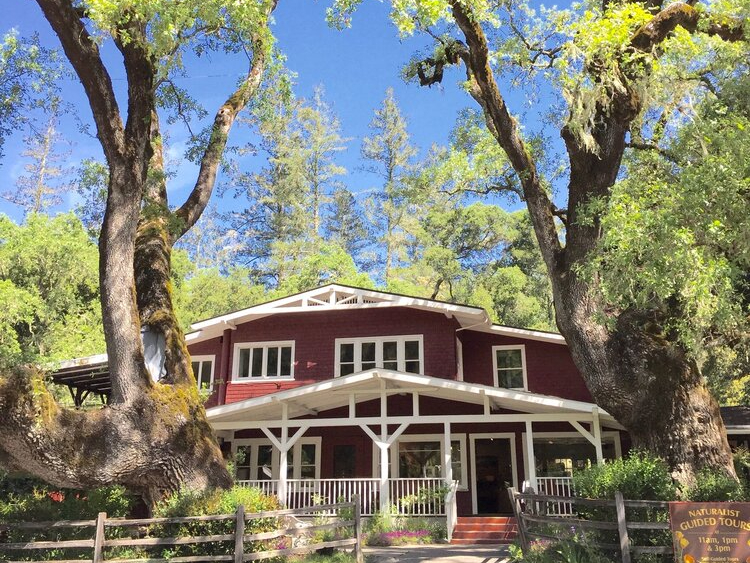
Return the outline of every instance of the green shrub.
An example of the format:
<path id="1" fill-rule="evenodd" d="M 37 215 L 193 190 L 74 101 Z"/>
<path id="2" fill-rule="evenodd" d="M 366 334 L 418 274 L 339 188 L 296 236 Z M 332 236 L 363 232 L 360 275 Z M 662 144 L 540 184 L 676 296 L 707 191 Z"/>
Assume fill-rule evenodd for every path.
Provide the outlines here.
<path id="1" fill-rule="evenodd" d="M 616 491 L 620 491 L 625 499 L 650 500 L 661 500 L 668 501 L 677 499 L 677 489 L 673 482 L 667 463 L 662 459 L 646 452 L 634 450 L 626 457 L 615 460 L 602 465 L 596 465 L 573 474 L 574 489 L 579 496 L 590 498 L 613 499 Z"/>
<path id="2" fill-rule="evenodd" d="M 556 542 L 544 541 L 533 542 L 525 555 L 518 546 L 511 546 L 510 553 L 512 563 L 611 563 L 613 560 L 605 556 L 587 543 L 582 537 L 574 536 L 574 537 Z"/>
<path id="3" fill-rule="evenodd" d="M 178 492 L 165 499 L 154 508 L 154 517 L 174 517 L 234 514 L 239 505 L 243 505 L 246 514 L 277 510 L 280 508 L 277 498 L 263 494 L 259 489 L 239 486 L 226 490 L 216 490 L 200 493 L 188 490 Z M 233 534 L 235 525 L 233 519 L 217 521 L 154 525 L 150 527 L 149 534 L 156 537 L 199 536 Z M 164 558 L 187 556 L 232 554 L 234 550 L 234 540 L 173 547 L 154 555 Z M 246 522 L 246 534 L 275 531 L 281 527 L 281 521 L 275 517 L 252 518 Z M 289 546 L 280 544 L 281 539 L 276 540 L 245 542 L 246 553 L 284 548 Z"/>
<path id="4" fill-rule="evenodd" d="M 696 484 L 686 492 L 689 500 L 699 502 L 722 501 L 745 501 L 749 498 L 745 483 L 741 481 L 737 481 L 726 475 L 708 470 L 701 470 L 696 477 Z"/>

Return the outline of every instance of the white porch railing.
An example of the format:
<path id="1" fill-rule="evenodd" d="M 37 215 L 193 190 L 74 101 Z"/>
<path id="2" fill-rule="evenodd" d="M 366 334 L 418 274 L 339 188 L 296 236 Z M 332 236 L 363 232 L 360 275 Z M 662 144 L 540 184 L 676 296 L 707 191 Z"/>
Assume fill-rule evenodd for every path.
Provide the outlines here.
<path id="1" fill-rule="evenodd" d="M 574 497 L 573 482 L 572 477 L 537 477 L 537 481 L 538 493 L 542 495 L 570 497 Z M 550 515 L 573 515 L 574 513 L 572 504 L 564 501 L 553 503 L 547 503 L 547 513 Z"/>
<path id="2" fill-rule="evenodd" d="M 378 478 L 358 478 L 354 479 L 287 479 L 286 507 L 291 509 L 304 508 L 316 504 L 343 502 L 350 502 L 355 495 L 360 496 L 361 516 L 371 516 L 379 510 L 379 486 L 380 482 Z M 445 516 L 449 490 L 441 478 L 406 478 L 404 479 L 389 479 L 390 504 L 395 506 L 397 511 L 405 515 L 424 516 Z M 274 495 L 278 493 L 278 480 L 252 480 L 237 482 L 241 485 L 260 488 L 265 494 Z M 451 502 L 455 511 L 455 490 Z"/>

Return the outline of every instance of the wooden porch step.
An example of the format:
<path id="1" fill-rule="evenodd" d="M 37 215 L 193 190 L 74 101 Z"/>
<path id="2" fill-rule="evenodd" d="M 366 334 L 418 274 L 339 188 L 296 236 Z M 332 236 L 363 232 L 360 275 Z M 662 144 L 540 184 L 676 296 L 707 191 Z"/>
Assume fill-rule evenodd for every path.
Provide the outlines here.
<path id="1" fill-rule="evenodd" d="M 514 517 L 495 516 L 497 517 L 459 517 L 451 540 L 451 544 L 461 544 L 465 545 L 478 544 L 505 544 L 510 543 L 517 537 L 518 531 L 517 524 Z"/>

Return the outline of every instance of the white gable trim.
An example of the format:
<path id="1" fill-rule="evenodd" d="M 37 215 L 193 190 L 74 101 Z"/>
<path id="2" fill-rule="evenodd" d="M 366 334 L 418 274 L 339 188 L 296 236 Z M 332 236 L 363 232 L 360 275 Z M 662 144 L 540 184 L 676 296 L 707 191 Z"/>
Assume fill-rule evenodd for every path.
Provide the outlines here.
<path id="1" fill-rule="evenodd" d="M 351 310 L 396 307 L 406 307 L 443 313 L 448 317 L 455 317 L 464 330 L 469 329 L 506 336 L 562 344 L 566 342 L 561 335 L 553 333 L 493 325 L 486 311 L 481 308 L 389 293 L 385 292 L 335 284 L 329 284 L 314 289 L 195 323 L 191 325 L 192 332 L 186 335 L 186 339 L 189 343 L 198 342 L 219 336 L 224 329 L 235 329 L 237 324 L 253 321 L 270 315 L 331 310 Z"/>

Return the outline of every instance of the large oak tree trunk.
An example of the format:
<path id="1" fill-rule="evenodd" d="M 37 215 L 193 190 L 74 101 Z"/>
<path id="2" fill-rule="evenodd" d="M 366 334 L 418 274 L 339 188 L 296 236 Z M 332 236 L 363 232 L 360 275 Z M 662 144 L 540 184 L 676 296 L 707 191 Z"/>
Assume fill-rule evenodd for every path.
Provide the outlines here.
<path id="1" fill-rule="evenodd" d="M 585 205 L 596 199 L 605 203 L 619 172 L 631 123 L 640 114 L 642 103 L 637 88 L 630 89 L 627 69 L 620 72 L 624 87 L 612 88 L 597 110 L 590 133 L 597 147 L 596 153 L 566 127 L 562 131 L 569 159 L 568 207 L 563 213 L 556 209 L 543 186 L 534 161 L 501 94 L 490 67 L 488 42 L 479 23 L 464 2 L 451 1 L 453 15 L 467 43 L 455 42 L 450 55 L 466 64 L 469 92 L 482 107 L 488 127 L 516 171 L 552 285 L 557 324 L 596 403 L 613 415 L 630 433 L 633 444 L 666 458 L 676 479 L 684 485 L 693 484 L 697 471 L 708 467 L 736 478 L 726 434 L 717 402 L 712 398 L 695 364 L 677 342 L 662 330 L 669 305 L 654 311 L 616 310 L 605 304 L 597 287 L 597 278 L 587 279 L 579 275 L 602 234 L 596 217 L 581 218 Z M 678 25 L 695 32 L 701 14 L 690 5 L 678 3 L 667 6 L 631 38 L 631 49 L 648 53 Z M 741 26 L 731 24 L 708 27 L 709 31 L 731 41 L 741 37 Z M 555 215 L 565 215 L 565 244 L 561 244 L 554 219 Z M 435 73 L 432 80 L 439 81 L 443 72 Z M 658 10 L 660 3 L 651 5 Z"/>
<path id="2" fill-rule="evenodd" d="M 22 368 L 11 374 L 0 374 L 0 417 L 4 423 L 0 436 L 0 466 L 22 469 L 58 486 L 82 488 L 118 483 L 141 493 L 150 505 L 166 493 L 185 487 L 198 490 L 230 486 L 232 481 L 205 415 L 191 367 L 189 356 L 171 301 L 171 252 L 174 242 L 198 221 L 210 197 L 230 130 L 239 112 L 245 107 L 261 85 L 272 38 L 267 28 L 268 19 L 276 4 L 273 0 L 259 4 L 265 13 L 244 49 L 252 54 L 247 75 L 215 115 L 213 128 L 204 151 L 196 184 L 186 202 L 175 212 L 169 211 L 156 106 L 157 61 L 149 54 L 146 23 L 127 10 L 111 34 L 122 55 L 127 75 L 127 121 L 123 123 L 107 69 L 102 62 L 97 45 L 84 25 L 86 15 L 69 0 L 37 0 L 85 89 L 110 172 L 106 210 L 100 238 L 100 276 L 102 311 L 112 390 L 108 406 L 97 410 L 81 411 L 60 407 L 46 388 L 42 374 Z M 145 361 L 140 329 L 164 338 L 164 373 L 149 373 Z"/>

